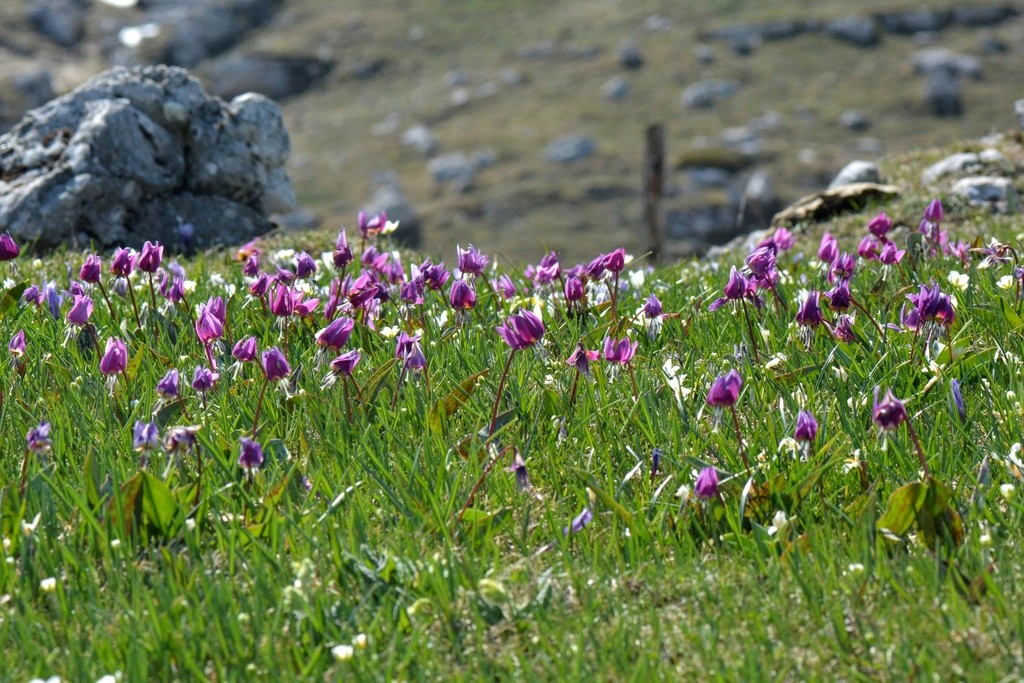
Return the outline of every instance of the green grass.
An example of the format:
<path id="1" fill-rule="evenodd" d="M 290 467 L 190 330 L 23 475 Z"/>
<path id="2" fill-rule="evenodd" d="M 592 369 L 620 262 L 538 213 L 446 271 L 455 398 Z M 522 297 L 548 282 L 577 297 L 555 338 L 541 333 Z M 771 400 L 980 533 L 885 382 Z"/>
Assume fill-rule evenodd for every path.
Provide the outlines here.
<path id="1" fill-rule="evenodd" d="M 933 343 L 899 328 L 880 334 L 858 313 L 859 343 L 840 343 L 820 327 L 806 346 L 793 320 L 800 290 L 827 289 L 814 256 L 822 228 L 815 228 L 779 259 L 787 312 L 770 303 L 756 316 L 758 357 L 754 359 L 744 318 L 729 309 L 706 311 L 745 254 L 642 271 L 639 261 L 627 267 L 615 313 L 591 282 L 588 315 L 566 318 L 564 298 L 544 287 L 504 303 L 478 282 L 478 307 L 459 323 L 440 292 L 426 291 L 423 313 L 387 301 L 373 328 L 358 322 L 347 347 L 363 351 L 352 384 L 321 385 L 328 370 L 313 337 L 324 324 L 322 301 L 313 319 L 289 319 L 286 332 L 247 291 L 239 264 L 217 251 L 180 261 L 197 285 L 187 296 L 192 306 L 221 295 L 228 305 L 225 337 L 214 351 L 221 377 L 204 400 L 188 387 L 194 367 L 207 363 L 185 308 L 151 303 L 146 279 L 132 277 L 144 329 L 137 329 L 130 301 L 112 294 L 113 319 L 96 290 L 92 333 L 68 333 L 66 300 L 58 316 L 18 299 L 23 285 L 54 281 L 64 290 L 85 254 L 65 253 L 1 264 L 0 340 L 25 330 L 27 354 L 0 363 L 0 534 L 5 538 L 0 578 L 0 680 L 23 681 L 37 676 L 89 682 L 120 670 L 123 680 L 560 679 L 866 680 L 947 677 L 990 679 L 1022 670 L 1022 484 L 1007 463 L 1020 434 L 1023 304 L 998 283 L 1013 267 L 909 256 L 899 271 L 860 261 L 851 290 L 882 324 L 897 324 L 906 294 L 933 280 L 957 298 L 955 323 Z M 899 522 L 888 509 L 890 496 L 922 475 L 906 428 L 882 439 L 870 416 L 876 385 L 904 399 L 935 479 L 952 491 L 936 541 L 925 514 L 911 517 L 894 542 L 878 530 Z M 231 370 L 230 345 L 249 334 L 286 352 L 293 375 L 265 393 L 256 436 L 268 458 L 249 486 L 237 463 L 240 436 L 251 436 L 264 380 L 257 364 Z M 993 218 L 948 200 L 945 222 L 953 240 L 995 237 L 1022 251 L 1019 217 Z M 494 329 L 518 306 L 540 309 L 547 329 L 542 342 L 513 356 L 503 395 L 495 395 L 509 351 Z M 564 362 L 579 340 L 596 350 L 608 334 L 635 339 L 636 399 L 629 373 L 595 360 L 586 379 Z M 132 425 L 152 418 L 164 436 L 173 425 L 200 424 L 196 450 L 173 457 L 159 448 L 143 457 L 133 450 Z M 704 398 L 714 378 L 733 368 L 745 379 L 736 415 L 754 471 L 746 475 L 729 413 L 718 420 Z M 263 242 L 262 268 L 290 263 L 285 247 L 330 250 L 333 234 L 277 235 Z M 428 373 L 401 372 L 392 331 L 421 329 Z M 930 197 L 918 190 L 885 207 L 898 220 L 894 238 L 903 245 Z M 786 447 L 798 409 L 812 410 L 822 428 L 805 460 Z M 109 384 L 98 370 L 101 348 L 113 336 L 127 342 L 129 368 Z M 678 496 L 706 463 L 716 465 L 723 479 L 720 500 Z M 652 292 L 672 314 L 655 336 L 628 321 Z M 851 252 L 876 209 L 827 224 Z M 153 388 L 171 366 L 181 370 L 183 404 L 161 405 Z M 52 449 L 26 459 L 25 434 L 44 419 L 52 424 Z M 930 155 L 888 162 L 891 172 L 908 185 Z M 513 450 L 524 457 L 532 488 L 520 492 L 510 471 Z M 321 263 L 309 295 L 325 298 L 334 272 Z M 968 419 L 961 423 L 949 393 L 953 378 L 962 385 Z M 594 519 L 576 534 L 562 531 L 586 507 Z M 508 273 L 523 292 L 523 270 L 501 264 L 488 274 Z M 667 360 L 678 367 L 678 399 L 662 369 Z M 656 446 L 664 453 L 658 473 L 650 475 L 650 455 Z M 356 643 L 350 660 L 338 661 L 332 648 Z M 486 430 L 497 397 L 501 415 L 490 439 Z M 953 269 L 970 277 L 962 291 L 947 279 Z M 790 523 L 770 532 L 780 510 Z M 404 254 L 405 271 L 421 257 Z"/>

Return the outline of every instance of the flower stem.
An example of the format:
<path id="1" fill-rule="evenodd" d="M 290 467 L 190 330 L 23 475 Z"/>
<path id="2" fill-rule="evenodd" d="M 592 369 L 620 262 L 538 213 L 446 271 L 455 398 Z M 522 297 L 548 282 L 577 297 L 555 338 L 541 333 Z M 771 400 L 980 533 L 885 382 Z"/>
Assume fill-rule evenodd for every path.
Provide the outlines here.
<path id="1" fill-rule="evenodd" d="M 758 348 L 752 323 L 749 316 L 749 312 L 745 300 L 741 300 L 741 304 L 748 332 L 752 345 L 755 364 L 760 364 L 759 357 Z"/>
<path id="2" fill-rule="evenodd" d="M 916 432 L 908 419 L 905 422 L 912 441 L 916 449 L 917 454 L 923 472 L 926 479 L 930 480 L 932 477 L 929 467 L 927 463 L 926 457 Z"/>
<path id="3" fill-rule="evenodd" d="M 264 382 L 259 395 L 255 413 L 252 431 L 252 438 L 255 439 L 256 437 L 259 417 L 266 390 L 269 384 L 269 379 L 265 378 L 265 382 Z"/>
<path id="4" fill-rule="evenodd" d="M 514 448 L 511 446 L 507 446 L 492 458 L 484 468 L 474 485 L 466 501 L 460 510 L 456 518 L 457 521 L 461 521 L 462 517 L 473 501 L 478 491 L 484 480 L 497 462 L 503 457 L 506 452 Z"/>
<path id="5" fill-rule="evenodd" d="M 885 334 L 879 323 L 877 321 L 871 314 L 858 300 L 851 296 L 850 300 L 858 309 L 864 313 L 873 324 L 881 337 L 884 340 Z"/>
<path id="6" fill-rule="evenodd" d="M 105 287 L 103 286 L 102 279 L 98 279 L 97 283 L 100 289 L 102 295 L 106 303 L 112 322 L 116 322 L 116 317 L 113 308 L 106 291 Z"/>
<path id="7" fill-rule="evenodd" d="M 512 349 L 505 364 L 499 383 L 494 406 L 492 410 L 488 431 L 488 439 L 492 436 L 494 432 L 496 424 L 499 406 L 503 392 L 507 375 L 510 369 L 511 363 L 517 349 Z"/>
<path id="8" fill-rule="evenodd" d="M 24 497 L 27 485 L 29 462 L 32 450 L 26 449 L 25 455 L 23 461 L 21 473 L 21 477 L 19 491 L 19 499 L 25 498 Z"/>
<path id="9" fill-rule="evenodd" d="M 732 414 L 734 427 L 737 439 L 739 452 L 743 460 L 745 466 L 748 473 L 752 470 L 744 447 L 739 424 L 737 412 L 734 406 L 729 406 Z"/>
<path id="10" fill-rule="evenodd" d="M 130 281 L 126 278 L 127 285 L 133 309 L 134 314 L 137 324 L 137 330 L 141 333 L 142 329 L 141 322 L 136 301 L 136 298 L 134 294 L 134 289 Z"/>

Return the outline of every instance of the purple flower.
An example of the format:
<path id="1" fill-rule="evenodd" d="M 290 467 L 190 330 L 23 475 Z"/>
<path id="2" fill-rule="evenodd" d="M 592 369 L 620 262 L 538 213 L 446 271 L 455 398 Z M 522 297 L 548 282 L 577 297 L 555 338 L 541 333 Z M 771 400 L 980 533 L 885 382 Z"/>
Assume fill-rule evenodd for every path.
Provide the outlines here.
<path id="1" fill-rule="evenodd" d="M 904 403 L 895 397 L 891 389 L 887 389 L 882 401 L 878 400 L 879 389 L 876 385 L 874 392 L 874 399 L 872 417 L 875 424 L 883 430 L 893 430 L 909 418 Z"/>
<path id="2" fill-rule="evenodd" d="M 351 248 L 347 240 L 346 230 L 342 229 L 339 233 L 336 241 L 335 250 L 332 256 L 333 262 L 336 268 L 340 270 L 344 269 L 355 259 Z"/>
<path id="3" fill-rule="evenodd" d="M 610 272 L 614 274 L 620 273 L 625 268 L 625 253 L 624 249 L 620 247 L 611 252 L 604 257 L 604 267 Z"/>
<path id="4" fill-rule="evenodd" d="M 846 315 L 840 315 L 832 330 L 833 336 L 837 339 L 849 343 L 855 341 L 856 337 L 853 330 L 853 317 Z"/>
<path id="5" fill-rule="evenodd" d="M 785 227 L 778 227 L 771 238 L 776 247 L 780 251 L 787 251 L 795 245 L 796 241 L 796 236 Z"/>
<path id="6" fill-rule="evenodd" d="M 159 443 L 159 431 L 156 421 L 145 422 L 136 420 L 133 430 L 133 447 L 136 452 L 147 452 L 156 448 Z"/>
<path id="7" fill-rule="evenodd" d="M 160 290 L 163 297 L 172 304 L 176 304 L 184 299 L 184 279 L 179 276 L 168 277 L 166 273 L 161 283 Z"/>
<path id="8" fill-rule="evenodd" d="M 378 214 L 371 215 L 364 211 L 360 211 L 357 215 L 357 225 L 361 235 L 364 239 L 381 233 L 384 229 L 387 223 L 387 214 L 383 211 Z"/>
<path id="9" fill-rule="evenodd" d="M 32 285 L 26 288 L 22 296 L 23 300 L 28 304 L 39 306 L 41 306 L 45 298 L 43 293 L 37 285 Z"/>
<path id="10" fill-rule="evenodd" d="M 96 255 L 88 255 L 80 270 L 80 279 L 86 283 L 97 284 L 100 282 L 102 263 L 100 257 Z"/>
<path id="11" fill-rule="evenodd" d="M 292 291 L 287 285 L 278 283 L 270 300 L 270 309 L 273 314 L 278 317 L 288 317 L 294 312 L 295 302 Z"/>
<path id="12" fill-rule="evenodd" d="M 305 279 L 314 275 L 317 271 L 317 265 L 313 258 L 306 252 L 302 251 L 296 256 L 296 277 L 300 279 Z"/>
<path id="13" fill-rule="evenodd" d="M 594 280 L 600 279 L 606 273 L 606 262 L 605 255 L 600 255 L 584 267 L 584 272 L 589 279 Z"/>
<path id="14" fill-rule="evenodd" d="M 694 493 L 701 499 L 709 499 L 717 497 L 719 493 L 717 469 L 709 466 L 702 469 L 698 475 L 694 485 Z"/>
<path id="15" fill-rule="evenodd" d="M 155 273 L 162 263 L 164 247 L 158 242 L 145 241 L 141 253 L 138 260 L 138 267 L 141 271 L 149 273 Z"/>
<path id="16" fill-rule="evenodd" d="M 52 441 L 50 435 L 51 424 L 45 420 L 40 422 L 38 426 L 29 430 L 26 435 L 27 449 L 33 453 L 37 453 L 49 451 L 52 447 Z"/>
<path id="17" fill-rule="evenodd" d="M 13 357 L 20 358 L 24 356 L 26 352 L 26 345 L 25 334 L 23 330 L 19 330 L 12 338 L 9 343 L 8 350 Z"/>
<path id="18" fill-rule="evenodd" d="M 524 349 L 534 344 L 541 339 L 545 331 L 543 323 L 536 315 L 529 311 L 523 310 L 507 318 L 504 324 L 495 328 L 507 344 L 514 350 Z"/>
<path id="19" fill-rule="evenodd" d="M 872 235 L 868 235 L 863 238 L 858 247 L 858 255 L 866 260 L 876 260 L 880 252 L 880 246 L 878 240 Z"/>
<path id="20" fill-rule="evenodd" d="M 715 379 L 708 393 L 706 400 L 709 405 L 717 407 L 732 407 L 738 399 L 743 383 L 742 379 L 737 371 L 733 369 L 726 374 L 722 375 Z"/>
<path id="21" fill-rule="evenodd" d="M 950 389 L 956 410 L 961 422 L 965 424 L 967 420 L 967 416 L 966 409 L 959 382 L 959 381 L 953 378 L 950 382 Z"/>
<path id="22" fill-rule="evenodd" d="M 628 364 L 633 357 L 638 346 L 638 342 L 632 342 L 627 338 L 620 340 L 616 340 L 609 336 L 605 338 L 604 345 L 604 357 L 606 361 L 621 364 Z"/>
<path id="23" fill-rule="evenodd" d="M 156 385 L 156 392 L 165 399 L 175 399 L 179 397 L 179 370 L 171 368 L 165 375 Z"/>
<path id="24" fill-rule="evenodd" d="M 331 361 L 330 366 L 332 371 L 336 375 L 344 377 L 350 377 L 361 358 L 361 354 L 356 350 L 351 350 L 341 354 Z"/>
<path id="25" fill-rule="evenodd" d="M 932 322 L 945 326 L 951 325 L 955 319 L 955 314 L 950 297 L 942 292 L 938 283 L 934 283 L 931 289 L 922 284 L 919 293 L 907 295 L 914 307 L 908 315 L 901 314 L 904 326 L 912 330 L 917 330 L 921 324 Z"/>
<path id="26" fill-rule="evenodd" d="M 652 293 L 645 301 L 642 307 L 642 311 L 645 317 L 649 319 L 659 318 L 662 314 L 663 310 L 662 304 L 658 298 Z"/>
<path id="27" fill-rule="evenodd" d="M 652 479 L 656 476 L 660 468 L 660 463 L 663 455 L 661 449 L 657 447 L 652 449 L 651 456 L 651 469 L 650 474 Z"/>
<path id="28" fill-rule="evenodd" d="M 240 453 L 238 461 L 239 466 L 248 471 L 261 467 L 264 461 L 264 455 L 261 446 L 256 442 L 244 436 L 240 438 Z"/>
<path id="29" fill-rule="evenodd" d="M 100 372 L 108 376 L 120 373 L 125 372 L 127 365 L 127 351 L 124 342 L 118 338 L 109 338 L 106 344 L 105 352 L 100 362 Z"/>
<path id="30" fill-rule="evenodd" d="M 260 266 L 259 253 L 250 253 L 246 258 L 242 268 L 243 274 L 247 277 L 255 277 L 258 275 Z"/>
<path id="31" fill-rule="evenodd" d="M 924 219 L 936 224 L 941 222 L 943 217 L 943 206 L 940 200 L 936 198 L 931 201 L 924 212 Z"/>
<path id="32" fill-rule="evenodd" d="M 197 366 L 194 372 L 192 383 L 191 385 L 194 390 L 200 393 L 205 393 L 213 388 L 217 379 L 219 379 L 219 374 L 203 366 Z"/>
<path id="33" fill-rule="evenodd" d="M 290 375 L 291 369 L 282 351 L 275 347 L 273 347 L 263 352 L 261 357 L 263 370 L 267 381 L 274 381 L 282 379 Z"/>
<path id="34" fill-rule="evenodd" d="M 821 324 L 824 320 L 819 305 L 819 292 L 815 291 L 810 291 L 798 310 L 796 316 L 796 321 L 801 325 L 814 328 Z"/>
<path id="35" fill-rule="evenodd" d="M 883 211 L 869 222 L 867 229 L 870 234 L 881 240 L 885 241 L 887 233 L 892 227 L 892 221 Z"/>
<path id="36" fill-rule="evenodd" d="M 818 259 L 825 263 L 830 264 L 835 260 L 839 253 L 838 243 L 836 238 L 829 232 L 825 232 L 822 237 L 817 255 Z"/>
<path id="37" fill-rule="evenodd" d="M 9 232 L 0 233 L 0 261 L 8 261 L 18 257 L 20 253 L 20 249 Z"/>
<path id="38" fill-rule="evenodd" d="M 814 441 L 818 432 L 818 424 L 812 413 L 806 410 L 802 410 L 797 414 L 794 440 L 809 442 Z"/>
<path id="39" fill-rule="evenodd" d="M 294 309 L 294 314 L 301 318 L 305 318 L 311 316 L 314 312 L 318 305 L 320 300 L 318 298 L 304 299 L 304 294 L 296 291 L 297 299 L 295 302 Z"/>
<path id="40" fill-rule="evenodd" d="M 351 318 L 343 317 L 339 317 L 333 321 L 326 327 L 318 332 L 316 336 L 316 344 L 330 349 L 336 351 L 342 347 L 347 343 L 354 328 L 354 322 Z"/>
<path id="41" fill-rule="evenodd" d="M 567 302 L 574 303 L 583 300 L 585 292 L 582 280 L 574 275 L 571 275 L 565 279 L 564 290 L 564 294 Z"/>
<path id="42" fill-rule="evenodd" d="M 593 511 L 588 507 L 584 507 L 580 514 L 573 519 L 569 526 L 565 527 L 563 530 L 563 536 L 567 536 L 578 533 L 583 530 L 586 526 L 590 524 L 593 519 Z"/>
<path id="43" fill-rule="evenodd" d="M 582 341 L 580 341 L 573 352 L 566 361 L 566 365 L 574 366 L 576 370 L 586 376 L 589 376 L 589 362 L 596 360 L 599 356 L 598 351 L 589 351 L 585 349 Z"/>
<path id="44" fill-rule="evenodd" d="M 517 448 L 514 453 L 514 457 L 513 464 L 505 470 L 508 472 L 514 473 L 518 490 L 525 491 L 530 489 L 530 484 L 524 459 Z"/>
<path id="45" fill-rule="evenodd" d="M 232 357 L 241 362 L 252 362 L 256 360 L 258 352 L 257 349 L 257 340 L 255 336 L 249 336 L 238 341 L 234 346 L 231 353 Z"/>
<path id="46" fill-rule="evenodd" d="M 216 310 L 207 304 L 200 304 L 199 309 L 199 314 L 195 323 L 195 329 L 198 337 L 204 344 L 208 344 L 213 341 L 223 336 L 223 322 L 216 314 Z"/>
<path id="47" fill-rule="evenodd" d="M 510 277 L 506 274 L 501 274 L 496 280 L 492 281 L 492 287 L 501 294 L 503 298 L 507 300 L 512 298 L 516 293 L 516 288 Z"/>
<path id="48" fill-rule="evenodd" d="M 474 308 L 476 301 L 476 294 L 473 288 L 467 280 L 458 280 L 453 283 L 451 288 L 449 300 L 453 309 L 465 311 Z"/>
<path id="49" fill-rule="evenodd" d="M 49 311 L 51 315 L 56 321 L 60 316 L 60 307 L 64 298 L 60 292 L 55 282 L 51 281 L 44 286 L 43 294 Z"/>
<path id="50" fill-rule="evenodd" d="M 778 248 L 771 242 L 757 248 L 746 258 L 745 262 L 756 280 L 760 283 L 770 284 L 774 282 L 777 259 L 776 254 Z"/>
<path id="51" fill-rule="evenodd" d="M 849 309 L 852 303 L 852 299 L 848 280 L 844 278 L 839 280 L 831 291 L 824 293 L 823 296 L 829 300 L 829 308 L 834 311 L 845 311 Z"/>
<path id="52" fill-rule="evenodd" d="M 906 252 L 898 249 L 895 242 L 889 241 L 884 244 L 884 245 L 879 255 L 878 260 L 884 265 L 888 265 L 889 266 L 898 264 L 902 259 Z"/>
<path id="53" fill-rule="evenodd" d="M 171 454 L 182 453 L 190 452 L 197 444 L 196 435 L 201 427 L 198 426 L 177 426 L 167 429 L 164 439 L 164 450 Z"/>
<path id="54" fill-rule="evenodd" d="M 419 334 L 411 336 L 403 331 L 399 335 L 396 345 L 395 356 L 398 359 L 403 361 L 405 369 L 410 370 L 423 370 L 426 366 L 426 360 L 423 352 Z"/>
<path id="55" fill-rule="evenodd" d="M 449 281 L 451 274 L 443 262 L 434 264 L 429 261 L 425 261 L 420 267 L 420 272 L 425 286 L 433 290 L 440 290 Z"/>
<path id="56" fill-rule="evenodd" d="M 549 284 L 560 276 L 561 272 L 561 266 L 556 252 L 552 251 L 545 255 L 541 260 L 534 274 L 534 278 L 537 283 L 544 285 Z"/>
<path id="57" fill-rule="evenodd" d="M 136 254 L 132 249 L 117 248 L 114 255 L 111 265 L 111 272 L 118 277 L 126 277 L 130 276 L 136 265 Z"/>
<path id="58" fill-rule="evenodd" d="M 264 272 L 260 272 L 256 277 L 256 279 L 249 285 L 248 289 L 249 293 L 258 298 L 261 298 L 265 296 L 272 282 L 270 276 Z"/>
<path id="59" fill-rule="evenodd" d="M 482 274 L 490 260 L 470 243 L 468 249 L 464 250 L 460 247 L 457 247 L 457 267 L 462 274 L 477 275 Z"/>
<path id="60" fill-rule="evenodd" d="M 831 283 L 836 281 L 836 279 L 843 280 L 847 280 L 851 279 L 855 271 L 856 265 L 856 258 L 847 252 L 842 252 L 833 262 L 829 270 L 827 280 Z"/>
<path id="61" fill-rule="evenodd" d="M 90 297 L 83 295 L 75 295 L 73 301 L 72 305 L 66 316 L 67 322 L 80 327 L 86 325 L 93 311 L 93 302 Z"/>
<path id="62" fill-rule="evenodd" d="M 402 283 L 399 288 L 399 300 L 410 305 L 423 305 L 423 295 L 424 289 L 422 277 L 418 277 L 406 282 Z"/>
<path id="63" fill-rule="evenodd" d="M 747 299 L 753 302 L 756 306 L 760 307 L 761 303 L 760 299 L 756 294 L 756 284 L 753 279 L 747 277 L 741 273 L 733 266 L 730 271 L 729 278 L 723 292 L 724 296 L 712 302 L 708 308 L 709 312 L 715 311 L 725 304 L 731 301 L 739 301 L 743 299 Z"/>

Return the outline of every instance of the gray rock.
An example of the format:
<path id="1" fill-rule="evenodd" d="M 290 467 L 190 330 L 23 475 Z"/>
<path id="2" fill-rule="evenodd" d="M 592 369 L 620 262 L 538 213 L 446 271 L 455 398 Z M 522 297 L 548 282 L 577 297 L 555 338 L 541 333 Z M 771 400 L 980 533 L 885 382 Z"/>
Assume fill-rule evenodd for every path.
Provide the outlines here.
<path id="1" fill-rule="evenodd" d="M 554 57 L 557 51 L 557 44 L 553 41 L 548 40 L 533 43 L 522 46 L 517 50 L 517 55 L 520 59 L 530 61 L 548 59 Z"/>
<path id="2" fill-rule="evenodd" d="M 842 127 L 855 131 L 863 131 L 868 129 L 871 124 L 870 119 L 862 111 L 850 109 L 845 111 L 840 115 L 839 122 Z"/>
<path id="3" fill-rule="evenodd" d="M 969 26 L 994 26 L 1019 15 L 1020 11 L 1013 7 L 1001 5 L 977 6 L 973 5 L 956 7 L 952 9 L 952 21 Z"/>
<path id="4" fill-rule="evenodd" d="M 467 191 L 471 186 L 476 174 L 476 170 L 471 160 L 464 153 L 457 152 L 439 156 L 431 160 L 426 166 L 435 183 L 440 185 L 450 183 L 459 191 Z"/>
<path id="5" fill-rule="evenodd" d="M 858 137 L 854 144 L 854 149 L 859 153 L 871 155 L 881 155 L 884 150 L 884 144 L 882 140 L 878 138 L 869 136 Z"/>
<path id="6" fill-rule="evenodd" d="M 288 213 L 280 214 L 274 214 L 270 218 L 276 225 L 287 230 L 311 230 L 319 227 L 322 221 L 318 215 L 308 209 L 298 208 Z"/>
<path id="7" fill-rule="evenodd" d="M 925 88 L 925 103 L 933 115 L 940 117 L 951 117 L 960 116 L 963 112 L 962 82 L 960 76 L 954 69 L 945 67 L 933 69 L 927 73 Z"/>
<path id="8" fill-rule="evenodd" d="M 88 7 L 88 0 L 31 0 L 28 17 L 31 24 L 37 31 L 63 47 L 72 47 L 78 44 L 84 36 L 86 15 Z"/>
<path id="9" fill-rule="evenodd" d="M 851 15 L 830 21 L 825 25 L 825 30 L 829 35 L 861 47 L 870 47 L 876 45 L 879 39 L 875 21 L 869 17 Z"/>
<path id="10" fill-rule="evenodd" d="M 644 57 L 638 45 L 632 39 L 625 39 L 619 46 L 617 56 L 619 63 L 623 68 L 630 69 L 641 69 L 644 63 Z"/>
<path id="11" fill-rule="evenodd" d="M 699 44 L 693 48 L 693 53 L 698 62 L 705 65 L 711 65 L 715 60 L 715 55 L 713 49 L 709 46 L 705 44 Z"/>
<path id="12" fill-rule="evenodd" d="M 871 162 L 862 160 L 856 160 L 848 163 L 835 177 L 829 185 L 827 189 L 832 190 L 844 185 L 866 182 L 875 183 L 881 183 L 881 174 L 877 165 Z"/>
<path id="13" fill-rule="evenodd" d="M 973 176 L 958 180 L 951 188 L 952 194 L 962 197 L 972 205 L 985 206 L 998 213 L 1017 213 L 1017 195 L 1012 183 L 1009 179 L 1001 177 L 979 176 Z"/>
<path id="14" fill-rule="evenodd" d="M 982 64 L 980 59 L 974 56 L 956 53 L 948 49 L 939 47 L 920 50 L 914 55 L 912 63 L 916 72 L 922 74 L 928 74 L 936 70 L 948 70 L 959 76 L 965 76 L 976 80 L 982 78 Z"/>
<path id="15" fill-rule="evenodd" d="M 452 69 L 444 74 L 443 81 L 446 86 L 451 88 L 467 86 L 470 81 L 468 73 L 464 70 L 460 69 Z"/>
<path id="16" fill-rule="evenodd" d="M 950 12 L 942 10 L 921 9 L 917 10 L 892 12 L 877 14 L 875 18 L 885 31 L 902 35 L 911 35 L 923 32 L 937 32 L 947 27 L 952 22 L 952 16 Z"/>
<path id="17" fill-rule="evenodd" d="M 922 182 L 927 183 L 932 183 L 939 179 L 948 175 L 956 174 L 975 169 L 979 166 L 981 162 L 978 154 L 972 153 L 958 153 L 949 156 L 929 166 L 922 174 Z"/>
<path id="18" fill-rule="evenodd" d="M 566 164 L 577 162 L 586 159 L 595 153 L 597 149 L 597 143 L 593 138 L 580 134 L 572 134 L 557 139 L 550 143 L 543 155 L 548 162 Z"/>
<path id="19" fill-rule="evenodd" d="M 1014 105 L 1015 114 L 1017 115 L 1018 121 L 1024 130 L 1024 99 L 1020 99 L 1015 102 Z"/>
<path id="20" fill-rule="evenodd" d="M 763 151 L 763 142 L 759 131 L 752 127 L 741 126 L 726 128 L 720 132 L 719 139 L 725 148 L 736 151 L 748 157 L 756 157 Z"/>
<path id="21" fill-rule="evenodd" d="M 475 171 L 479 171 L 492 166 L 497 162 L 497 154 L 495 150 L 490 148 L 481 148 L 474 151 L 471 156 L 471 163 Z"/>
<path id="22" fill-rule="evenodd" d="M 403 131 L 400 140 L 401 144 L 425 155 L 432 155 L 437 151 L 438 145 L 436 138 L 429 128 L 422 124 L 417 124 Z"/>
<path id="23" fill-rule="evenodd" d="M 671 20 L 661 15 L 655 14 L 645 18 L 644 23 L 644 28 L 650 32 L 658 32 L 670 30 L 672 26 Z"/>
<path id="24" fill-rule="evenodd" d="M 249 92 L 256 92 L 275 100 L 284 100 L 301 93 L 320 83 L 328 74 L 334 66 L 333 62 L 310 57 L 282 55 L 254 54 L 250 55 L 233 55 L 204 63 L 199 72 L 208 92 L 227 99 Z"/>
<path id="25" fill-rule="evenodd" d="M 170 31 L 165 50 L 158 58 L 165 63 L 190 68 L 210 57 L 221 53 L 238 44 L 248 32 L 270 20 L 283 3 L 283 0 L 205 0 L 201 2 L 176 3 L 156 15 L 153 20 L 161 25 L 163 31 Z"/>
<path id="26" fill-rule="evenodd" d="M 601 88 L 602 95 L 607 99 L 611 101 L 621 101 L 626 99 L 629 94 L 629 86 L 625 76 L 617 75 L 608 80 Z"/>
<path id="27" fill-rule="evenodd" d="M 742 225 L 745 230 L 753 229 L 758 226 L 764 227 L 769 225 L 773 217 L 784 205 L 776 193 L 768 171 L 764 169 L 758 169 L 751 175 L 746 184 L 743 193 L 743 210 Z"/>
<path id="28" fill-rule="evenodd" d="M 43 248 L 90 240 L 104 247 L 156 238 L 176 245 L 179 219 L 195 226 L 194 246 L 240 241 L 271 228 L 265 214 L 293 210 L 296 197 L 284 169 L 290 146 L 277 104 L 257 94 L 244 95 L 228 102 L 206 96 L 198 81 L 181 68 L 161 66 L 130 69 L 119 68 L 98 75 L 74 91 L 32 111 L 0 141 L 0 221 L 18 240 Z"/>
<path id="29" fill-rule="evenodd" d="M 501 71 L 499 75 L 499 80 L 504 84 L 510 86 L 518 86 L 524 84 L 526 79 L 522 71 L 517 69 L 507 68 Z"/>
<path id="30" fill-rule="evenodd" d="M 681 100 L 684 105 L 690 108 L 711 108 L 720 100 L 733 96 L 739 89 L 739 85 L 736 81 L 710 79 L 691 84 L 682 91 Z"/>
<path id="31" fill-rule="evenodd" d="M 711 167 L 694 167 L 688 171 L 690 189 L 697 191 L 707 189 L 714 189 L 725 188 L 729 186 L 735 177 L 733 173 L 726 169 Z"/>
<path id="32" fill-rule="evenodd" d="M 1010 45 L 997 36 L 991 35 L 987 35 L 979 39 L 978 46 L 981 52 L 989 55 L 1009 53 Z"/>
<path id="33" fill-rule="evenodd" d="M 34 108 L 42 105 L 55 97 L 51 71 L 47 69 L 38 70 L 19 74 L 13 77 L 13 83 L 15 87 L 24 97 L 28 108 Z"/>

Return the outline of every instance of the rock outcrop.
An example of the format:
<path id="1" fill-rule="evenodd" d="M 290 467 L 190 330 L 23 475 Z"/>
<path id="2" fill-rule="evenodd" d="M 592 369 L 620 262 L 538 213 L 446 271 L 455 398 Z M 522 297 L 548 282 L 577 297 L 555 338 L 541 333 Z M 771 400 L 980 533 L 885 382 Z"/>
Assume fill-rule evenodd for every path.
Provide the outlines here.
<path id="1" fill-rule="evenodd" d="M 179 224 L 194 225 L 193 246 L 242 241 L 273 227 L 266 216 L 295 208 L 294 192 L 284 167 L 290 148 L 278 105 L 261 95 L 245 94 L 228 102 L 206 95 L 198 81 L 182 68 L 158 66 L 129 69 L 119 68 L 98 75 L 75 90 L 32 111 L 0 139 L 0 230 L 9 230 L 20 242 L 48 249 L 62 244 L 110 246 L 158 239 L 169 245 L 179 244 Z"/>

